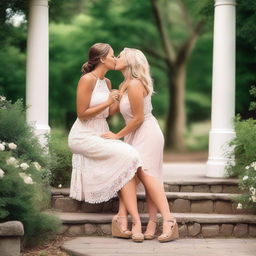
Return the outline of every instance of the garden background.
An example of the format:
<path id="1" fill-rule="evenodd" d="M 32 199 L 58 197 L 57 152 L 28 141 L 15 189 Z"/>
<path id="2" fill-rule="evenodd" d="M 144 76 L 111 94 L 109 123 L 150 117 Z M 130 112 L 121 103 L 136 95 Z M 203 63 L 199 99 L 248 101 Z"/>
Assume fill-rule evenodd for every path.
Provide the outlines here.
<path id="1" fill-rule="evenodd" d="M 67 146 L 67 135 L 76 117 L 76 86 L 81 74 L 80 70 L 83 63 L 87 61 L 88 48 L 96 42 L 108 42 L 113 48 L 116 55 L 125 47 L 138 48 L 145 53 L 149 61 L 154 82 L 155 93 L 152 99 L 154 113 L 165 135 L 166 143 L 165 151 L 166 155 L 175 153 L 200 152 L 207 155 L 211 113 L 213 22 L 213 5 L 211 0 L 196 1 L 192 0 L 159 0 L 157 7 L 154 0 L 129 0 L 49 0 L 49 65 L 49 122 L 51 130 L 48 155 L 44 155 L 43 150 L 33 136 L 32 129 L 25 123 L 26 67 L 27 24 L 27 0 L 12 0 L 0 2 L 0 96 L 0 135 L 1 151 L 0 160 L 0 183 L 0 217 L 3 221 L 17 219 L 24 223 L 26 237 L 33 237 L 39 230 L 47 232 L 56 228 L 58 221 L 41 215 L 41 210 L 45 209 L 49 203 L 50 191 L 49 186 L 69 186 L 71 170 L 71 153 Z M 237 0 L 236 71 L 236 113 L 241 117 L 236 123 L 237 140 L 234 141 L 237 164 L 230 169 L 230 175 L 239 176 L 243 188 L 252 188 L 253 200 L 248 193 L 241 201 L 244 205 L 255 206 L 256 176 L 255 177 L 256 145 L 251 142 L 256 140 L 255 109 L 254 97 L 256 90 L 251 88 L 255 83 L 255 57 L 256 3 L 252 0 Z M 111 70 L 106 76 L 112 81 L 113 88 L 117 88 L 122 79 L 121 73 Z M 122 127 L 123 121 L 120 115 L 109 119 L 111 129 L 115 131 Z M 167 49 L 172 49 L 172 54 L 176 58 L 170 58 Z M 185 116 L 177 115 L 181 109 Z M 183 121 L 177 122 L 180 117 Z"/>
<path id="2" fill-rule="evenodd" d="M 182 151 L 187 150 L 207 150 L 208 142 L 208 134 L 210 126 L 211 102 L 212 53 L 213 37 L 213 5 L 209 0 L 197 1 L 190 0 L 178 1 L 159 1 L 160 8 L 154 8 L 154 1 L 136 1 L 110 0 L 90 1 L 78 0 L 74 1 L 66 0 L 61 1 L 53 0 L 49 2 L 50 19 L 49 30 L 49 65 L 49 122 L 52 130 L 66 135 L 76 117 L 75 100 L 77 82 L 80 76 L 81 65 L 86 61 L 89 47 L 96 42 L 107 42 L 111 44 L 116 55 L 125 47 L 139 48 L 145 53 L 149 60 L 156 93 L 153 98 L 154 115 L 157 117 L 166 136 L 166 148 Z M 26 71 L 27 1 L 3 1 L 0 6 L 1 11 L 0 94 L 6 96 L 10 100 L 15 101 L 20 98 L 25 99 Z M 255 12 L 253 12 L 254 1 L 237 1 L 237 47 L 236 104 L 236 113 L 240 113 L 243 119 L 254 115 L 247 110 L 251 99 L 249 91 L 254 82 L 255 63 L 253 58 L 255 42 L 253 34 L 255 27 Z M 163 45 L 164 39 L 161 34 L 161 25 L 167 34 L 168 42 L 172 47 L 177 57 L 171 68 Z M 111 79 L 113 87 L 117 88 L 122 79 L 120 72 L 111 71 L 106 75 Z M 175 117 L 179 108 L 184 109 L 184 123 L 175 126 Z M 122 126 L 122 118 L 115 117 L 110 121 L 112 129 L 116 130 Z M 181 70 L 181 84 L 173 85 L 172 79 L 176 70 Z M 184 98 L 178 96 L 183 90 Z M 158 15 L 163 23 L 159 25 Z M 189 44 L 191 49 L 185 51 Z M 176 98 L 179 102 L 174 104 Z M 170 138 L 173 133 L 174 138 Z"/>

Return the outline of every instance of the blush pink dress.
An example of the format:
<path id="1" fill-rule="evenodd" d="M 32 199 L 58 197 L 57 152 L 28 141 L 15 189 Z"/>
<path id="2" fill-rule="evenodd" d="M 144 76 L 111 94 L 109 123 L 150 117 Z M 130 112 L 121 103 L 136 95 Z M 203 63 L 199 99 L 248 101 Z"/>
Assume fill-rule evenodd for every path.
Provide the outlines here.
<path id="1" fill-rule="evenodd" d="M 138 167 L 142 166 L 139 153 L 131 146 L 120 140 L 109 139 L 105 139 L 101 137 L 102 134 L 109 131 L 109 128 L 106 119 L 109 114 L 109 109 L 107 108 L 96 116 L 86 121 L 82 121 L 77 118 L 72 127 L 69 134 L 68 139 L 69 148 L 73 152 L 72 161 L 72 173 L 70 189 L 70 197 L 77 200 L 92 203 L 101 203 L 117 196 L 117 192 L 127 183 L 133 178 L 136 173 Z M 94 88 L 89 106 L 92 107 L 105 102 L 109 96 L 109 90 L 105 80 L 98 79 Z"/>
<path id="2" fill-rule="evenodd" d="M 163 185 L 163 169 L 162 171 L 163 159 L 164 137 L 157 120 L 153 115 L 152 112 L 151 95 L 147 95 L 144 99 L 144 120 L 142 124 L 133 132 L 124 137 L 124 142 L 125 142 L 133 146 L 139 153 L 141 157 L 142 161 L 142 168 L 145 173 L 156 178 Z M 128 95 L 127 89 L 122 96 L 119 107 L 120 107 L 120 111 L 127 125 L 133 117 Z M 137 191 L 144 191 L 141 183 L 140 183 Z"/>

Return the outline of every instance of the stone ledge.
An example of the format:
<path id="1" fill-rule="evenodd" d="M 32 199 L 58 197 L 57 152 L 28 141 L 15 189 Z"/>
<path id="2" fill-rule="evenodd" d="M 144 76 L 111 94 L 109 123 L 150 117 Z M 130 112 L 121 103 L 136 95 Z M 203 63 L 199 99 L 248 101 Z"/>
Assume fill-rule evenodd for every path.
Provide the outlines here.
<path id="1" fill-rule="evenodd" d="M 164 181 L 164 183 L 167 187 L 170 186 L 180 186 L 185 185 L 185 186 L 189 185 L 193 186 L 200 185 L 204 185 L 208 186 L 215 185 L 233 185 L 237 186 L 239 182 L 239 180 L 237 179 L 221 179 L 223 178 L 218 179 L 212 178 L 192 179 L 193 180 L 189 179 L 185 178 L 187 179 L 173 180 L 167 181 L 169 180 Z M 68 196 L 69 194 L 70 188 L 52 188 L 51 191 L 52 195 L 59 195 Z"/>
<path id="2" fill-rule="evenodd" d="M 12 236 L 22 236 L 24 235 L 24 231 L 23 224 L 21 222 L 17 221 L 7 221 L 9 222 L 0 223 L 0 235 L 1 237 Z"/>
<path id="3" fill-rule="evenodd" d="M 69 196 L 70 188 L 51 188 L 51 194 L 54 195 L 60 195 Z"/>
<path id="4" fill-rule="evenodd" d="M 256 212 L 255 210 L 243 209 L 237 209 L 237 203 L 235 199 L 237 196 L 237 194 L 211 193 L 170 192 L 166 192 L 167 197 L 171 211 L 179 213 L 185 212 L 189 213 L 207 213 L 230 214 L 255 214 Z M 98 204 L 90 204 L 83 202 L 77 201 L 68 197 L 58 195 L 54 195 L 52 198 L 51 206 L 54 210 L 64 212 L 68 212 L 97 213 L 114 213 L 118 211 L 118 198 L 114 198 L 106 202 Z M 139 213 L 147 213 L 147 204 L 145 194 L 138 194 L 138 207 Z"/>
<path id="5" fill-rule="evenodd" d="M 172 213 L 177 219 L 179 228 L 180 238 L 190 237 L 199 238 L 230 237 L 256 237 L 256 215 L 242 215 L 220 214 L 208 214 Z M 113 214 L 104 214 L 82 213 L 71 213 L 48 211 L 49 214 L 54 214 L 60 217 L 62 221 L 62 227 L 59 232 L 59 234 L 70 236 L 111 236 L 111 223 Z M 147 214 L 140 214 L 142 223 L 142 231 L 145 231 L 148 218 Z M 158 214 L 159 220 L 157 226 L 157 235 L 161 234 L 162 224 L 162 220 Z M 131 226 L 131 220 L 129 217 L 129 226 Z"/>
<path id="6" fill-rule="evenodd" d="M 180 238 L 190 237 L 199 238 L 206 238 L 223 237 L 221 238 L 235 237 L 239 238 L 246 237 L 255 238 L 256 236 L 254 230 L 256 226 L 255 224 L 234 224 L 208 224 L 200 223 L 194 222 L 196 223 L 188 223 L 184 224 L 178 223 L 179 233 Z M 72 237 L 81 236 L 103 236 L 107 237 L 111 236 L 111 223 L 105 224 L 64 224 L 62 230 L 59 234 Z M 157 226 L 156 233 L 157 236 L 161 234 L 162 230 L 162 225 L 158 224 Z M 146 228 L 146 223 L 142 223 L 142 232 L 145 232 Z M 131 223 L 129 223 L 129 229 L 131 229 Z"/>
<path id="7" fill-rule="evenodd" d="M 256 224 L 256 215 L 252 215 L 228 214 L 217 214 L 211 213 L 207 214 L 199 213 L 172 213 L 177 219 L 177 223 L 191 223 L 191 222 L 215 224 L 226 223 L 247 223 Z M 104 224 L 111 223 L 112 218 L 114 214 L 96 213 L 76 213 L 60 212 L 49 210 L 45 213 L 56 215 L 60 218 L 63 224 L 80 224 L 91 223 Z M 148 218 L 146 214 L 140 214 L 142 223 L 146 223 Z"/>
<path id="8" fill-rule="evenodd" d="M 226 184 L 227 185 L 238 185 L 239 181 L 239 179 L 227 178 L 212 178 L 202 177 L 201 179 L 199 178 L 192 178 L 186 177 L 182 179 L 180 178 L 181 179 L 174 178 L 177 180 L 171 179 L 173 180 L 165 180 L 164 183 L 170 185 L 220 185 L 218 184 L 222 185 Z"/>
<path id="9" fill-rule="evenodd" d="M 21 242 L 21 238 L 24 234 L 24 230 L 23 225 L 21 222 L 17 221 L 6 221 L 8 222 L 0 223 L 0 255 L 3 256 L 16 256 L 20 255 Z"/>
<path id="10" fill-rule="evenodd" d="M 239 194 L 221 193 L 209 193 L 201 192 L 203 193 L 197 192 L 166 192 L 166 195 L 167 199 L 174 199 L 178 198 L 180 199 L 199 200 L 203 200 L 201 199 L 207 200 L 205 199 L 211 200 L 215 200 L 232 201 L 234 197 L 241 195 Z M 146 195 L 141 193 L 137 195 L 138 199 L 144 199 Z"/>
<path id="11" fill-rule="evenodd" d="M 175 198 L 186 199 L 198 200 L 205 199 L 215 200 L 217 199 L 222 200 L 229 201 L 233 200 L 233 198 L 240 195 L 241 194 L 222 193 L 215 193 L 197 192 L 166 192 L 166 195 L 168 199 L 177 199 Z M 69 189 L 67 188 L 65 189 L 56 189 L 52 190 L 52 194 L 54 195 L 58 195 L 69 196 Z M 138 199 L 145 199 L 145 193 L 138 193 Z"/>

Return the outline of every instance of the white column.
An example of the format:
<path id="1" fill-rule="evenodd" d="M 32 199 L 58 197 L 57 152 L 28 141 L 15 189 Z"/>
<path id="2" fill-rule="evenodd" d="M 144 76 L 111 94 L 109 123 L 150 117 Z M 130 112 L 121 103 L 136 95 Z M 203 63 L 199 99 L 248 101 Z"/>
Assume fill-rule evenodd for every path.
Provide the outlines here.
<path id="1" fill-rule="evenodd" d="M 233 149 L 228 147 L 227 143 L 236 135 L 233 129 L 233 119 L 235 112 L 235 10 L 236 0 L 215 0 L 214 27 L 213 61 L 212 90 L 212 97 L 211 130 L 209 136 L 209 157 L 207 163 L 207 171 L 206 176 L 211 177 L 224 177 L 225 169 L 228 160 L 225 155 L 228 152 Z"/>
<path id="2" fill-rule="evenodd" d="M 48 21 L 48 0 L 30 0 L 29 5 L 28 31 L 27 52 L 27 61 L 26 84 L 26 103 L 29 108 L 27 110 L 27 122 L 34 125 L 36 134 L 39 138 L 42 145 L 46 145 L 45 135 L 50 132 L 50 128 L 48 124 L 48 61 Z"/>

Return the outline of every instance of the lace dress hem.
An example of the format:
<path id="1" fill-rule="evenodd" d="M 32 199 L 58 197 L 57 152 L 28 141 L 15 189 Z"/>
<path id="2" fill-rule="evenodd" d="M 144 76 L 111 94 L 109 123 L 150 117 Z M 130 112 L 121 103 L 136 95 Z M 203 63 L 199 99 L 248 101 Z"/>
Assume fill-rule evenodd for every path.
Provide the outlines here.
<path id="1" fill-rule="evenodd" d="M 84 191 L 82 192 L 74 188 L 69 191 L 72 191 L 69 196 L 73 199 L 80 201 L 89 202 L 87 203 L 95 204 L 105 202 L 110 200 L 110 199 L 118 196 L 117 192 L 132 179 L 137 171 L 138 168 L 142 166 L 141 160 L 137 159 L 127 168 L 127 170 L 123 172 L 122 172 L 120 176 L 108 187 L 98 191 L 92 192 L 86 192 Z M 76 173 L 78 179 L 79 175 L 81 180 L 82 174 L 82 170 L 80 169 L 75 169 L 73 168 L 72 174 Z"/>

